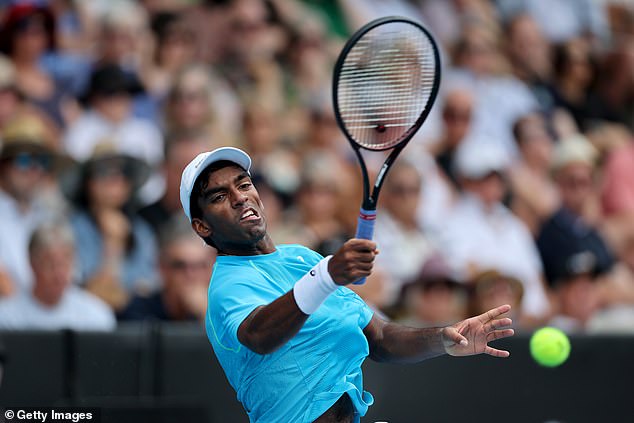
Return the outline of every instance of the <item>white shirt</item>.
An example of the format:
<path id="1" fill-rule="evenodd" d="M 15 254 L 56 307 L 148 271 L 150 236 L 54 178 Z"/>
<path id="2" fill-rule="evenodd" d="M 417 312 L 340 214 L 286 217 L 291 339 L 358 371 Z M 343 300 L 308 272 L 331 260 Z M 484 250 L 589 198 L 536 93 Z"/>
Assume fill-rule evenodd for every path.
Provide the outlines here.
<path id="1" fill-rule="evenodd" d="M 604 0 L 500 0 L 496 3 L 503 17 L 507 19 L 522 11 L 526 12 L 534 18 L 547 38 L 555 44 L 564 42 L 588 32 L 604 41 L 608 41 L 609 33 L 609 27 L 607 15 L 607 9 Z"/>
<path id="2" fill-rule="evenodd" d="M 118 152 L 128 154 L 133 157 L 140 159 L 155 167 L 162 163 L 164 152 L 164 146 L 162 137 L 158 128 L 149 121 L 133 117 L 128 118 L 119 123 L 112 123 L 93 111 L 88 111 L 81 116 L 68 128 L 63 141 L 64 148 L 71 157 L 79 161 L 84 161 L 90 158 L 96 145 L 105 141 L 114 143 Z M 164 180 L 158 172 L 154 172 L 141 190 L 140 197 L 144 204 L 150 203 L 158 199 L 162 194 L 164 187 Z"/>
<path id="3" fill-rule="evenodd" d="M 141 119 L 131 117 L 117 124 L 108 121 L 92 110 L 81 115 L 67 131 L 64 140 L 64 146 L 69 155 L 80 162 L 90 158 L 96 145 L 106 140 L 114 143 L 119 152 L 126 153 L 134 157 L 142 159 L 151 164 L 160 163 L 163 157 L 163 143 L 160 132 L 151 122 Z"/>
<path id="4" fill-rule="evenodd" d="M 0 301 L 0 329 L 16 330 L 33 329 L 50 330 L 65 329 L 97 331 L 113 330 L 117 324 L 114 315 L 108 306 L 95 296 L 72 285 L 67 288 L 59 303 L 52 307 L 45 306 L 36 300 L 31 293 L 24 292 Z"/>
<path id="5" fill-rule="evenodd" d="M 35 204 L 25 212 L 20 209 L 15 199 L 0 189 L 0 268 L 8 274 L 14 283 L 17 291 L 28 290 L 31 286 L 33 277 L 28 254 L 28 246 L 32 232 L 45 215 L 44 211 Z"/>
<path id="6" fill-rule="evenodd" d="M 482 270 L 494 269 L 517 278 L 523 283 L 524 291 L 522 306 L 525 313 L 535 316 L 543 315 L 548 309 L 548 302 L 541 279 L 542 267 L 539 254 L 530 233 L 524 224 L 505 207 L 500 204 L 487 212 L 480 201 L 472 195 L 466 194 L 460 198 L 452 212 L 446 219 L 446 226 L 442 232 L 438 247 L 442 251 L 454 270 L 466 277 L 475 269 Z"/>
<path id="7" fill-rule="evenodd" d="M 420 271 L 424 263 L 434 251 L 432 244 L 421 230 L 407 230 L 385 210 L 379 210 L 377 214 L 374 238 L 381 253 L 376 257 L 376 263 L 389 277 L 386 286 L 386 296 L 391 304 L 397 299 L 403 285 L 412 280 Z"/>

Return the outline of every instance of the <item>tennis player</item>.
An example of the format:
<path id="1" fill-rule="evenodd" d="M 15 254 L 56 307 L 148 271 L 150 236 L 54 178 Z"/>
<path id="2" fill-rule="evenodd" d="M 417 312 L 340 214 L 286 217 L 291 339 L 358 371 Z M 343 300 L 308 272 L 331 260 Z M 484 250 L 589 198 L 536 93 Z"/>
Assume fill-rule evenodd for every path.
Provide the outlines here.
<path id="1" fill-rule="evenodd" d="M 358 422 L 373 402 L 373 395 L 363 390 L 361 366 L 366 357 L 382 362 L 417 362 L 440 355 L 466 356 L 483 353 L 498 357 L 508 357 L 510 352 L 489 347 L 487 342 L 513 335 L 510 318 L 503 316 L 511 307 L 504 305 L 477 316 L 443 328 L 412 329 L 382 320 L 354 293 L 343 286 L 370 275 L 378 251 L 373 241 L 350 239 L 333 255 L 325 258 L 301 245 L 275 245 L 267 233 L 264 207 L 250 178 L 251 157 L 239 149 L 225 147 L 198 155 L 183 171 L 180 190 L 181 203 L 194 231 L 208 244 L 216 248 L 218 255 L 209 287 L 206 332 L 216 355 L 252 422 Z"/>

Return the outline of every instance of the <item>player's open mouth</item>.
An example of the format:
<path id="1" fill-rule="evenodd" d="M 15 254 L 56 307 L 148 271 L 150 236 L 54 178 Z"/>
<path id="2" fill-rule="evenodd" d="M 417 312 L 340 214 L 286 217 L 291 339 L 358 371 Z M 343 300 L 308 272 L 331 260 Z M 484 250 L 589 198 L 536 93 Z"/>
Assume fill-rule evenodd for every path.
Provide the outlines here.
<path id="1" fill-rule="evenodd" d="M 240 221 L 250 221 L 259 220 L 259 216 L 257 212 L 253 209 L 251 208 L 247 208 L 243 213 L 240 218 Z"/>

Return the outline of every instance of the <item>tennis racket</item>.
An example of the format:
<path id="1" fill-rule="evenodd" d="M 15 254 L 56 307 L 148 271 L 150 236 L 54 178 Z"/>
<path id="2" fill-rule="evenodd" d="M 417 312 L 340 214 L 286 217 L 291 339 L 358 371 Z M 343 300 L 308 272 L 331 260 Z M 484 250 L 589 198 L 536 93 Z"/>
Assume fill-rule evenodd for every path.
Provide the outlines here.
<path id="1" fill-rule="evenodd" d="M 403 17 L 385 17 L 370 22 L 357 31 L 347 42 L 341 52 L 335 65 L 333 83 L 333 100 L 335 116 L 338 124 L 350 143 L 358 159 L 363 177 L 363 200 L 358 220 L 355 238 L 372 239 L 373 235 L 378 196 L 384 179 L 395 159 L 422 125 L 430 111 L 437 95 L 441 74 L 438 48 L 431 34 L 419 23 Z M 360 149 L 375 151 L 392 150 L 385 160 L 376 178 L 372 192 L 366 165 Z M 364 277 L 354 284 L 365 283 Z"/>

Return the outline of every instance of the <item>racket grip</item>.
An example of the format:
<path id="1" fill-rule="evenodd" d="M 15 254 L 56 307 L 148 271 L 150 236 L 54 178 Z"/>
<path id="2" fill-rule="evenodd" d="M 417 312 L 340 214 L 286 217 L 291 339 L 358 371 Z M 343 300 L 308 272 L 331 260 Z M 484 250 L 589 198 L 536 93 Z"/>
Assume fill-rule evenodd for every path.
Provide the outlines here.
<path id="1" fill-rule="evenodd" d="M 355 238 L 371 240 L 373 238 L 374 228 L 376 216 L 376 210 L 366 210 L 361 207 L 360 212 L 358 219 L 358 223 Z M 354 282 L 355 285 L 360 285 L 365 283 L 366 279 L 365 277 Z"/>

